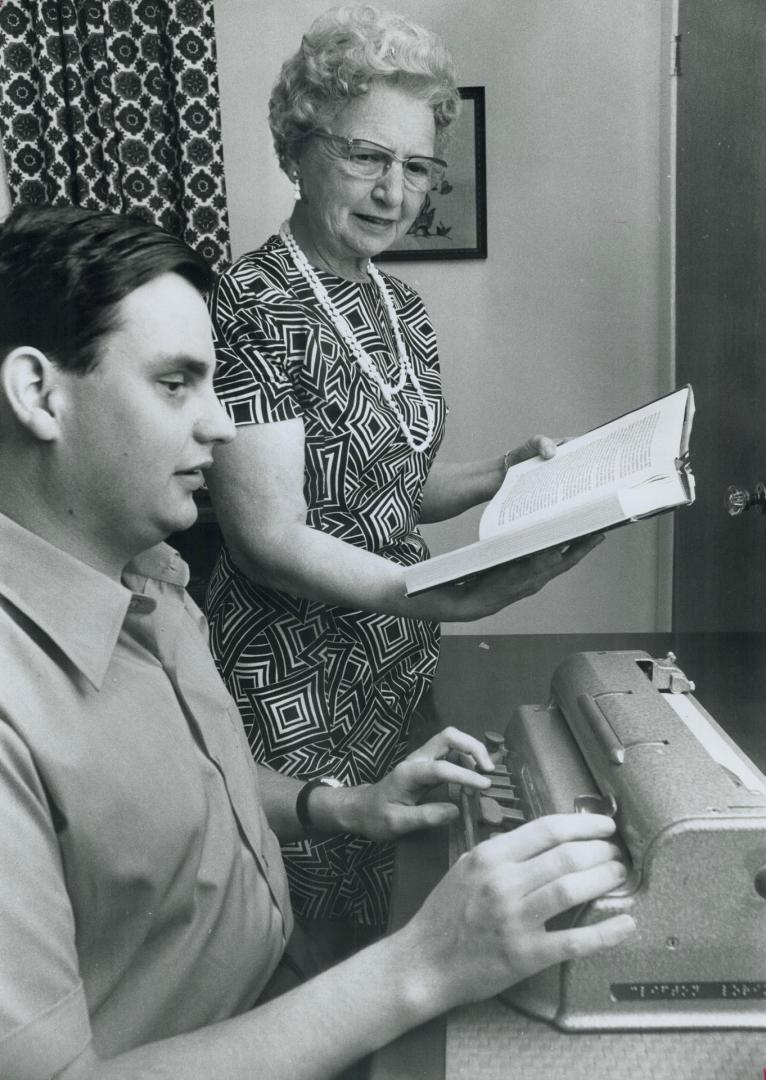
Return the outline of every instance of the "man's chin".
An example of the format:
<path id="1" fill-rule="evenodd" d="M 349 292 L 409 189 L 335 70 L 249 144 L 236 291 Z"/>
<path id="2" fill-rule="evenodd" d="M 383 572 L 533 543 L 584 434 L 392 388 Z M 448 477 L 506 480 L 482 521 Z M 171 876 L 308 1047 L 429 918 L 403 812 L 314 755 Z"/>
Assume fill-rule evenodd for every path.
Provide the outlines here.
<path id="1" fill-rule="evenodd" d="M 163 541 L 173 534 L 184 532 L 197 522 L 199 514 L 198 507 L 194 501 L 190 499 L 189 503 L 180 508 L 174 508 L 173 514 L 167 513 L 157 522 L 157 536 L 156 543 Z"/>
<path id="2" fill-rule="evenodd" d="M 168 534 L 173 533 L 182 532 L 188 529 L 195 524 L 199 516 L 199 511 L 196 502 L 192 501 L 191 504 L 182 511 L 176 516 L 175 524 L 168 530 Z"/>

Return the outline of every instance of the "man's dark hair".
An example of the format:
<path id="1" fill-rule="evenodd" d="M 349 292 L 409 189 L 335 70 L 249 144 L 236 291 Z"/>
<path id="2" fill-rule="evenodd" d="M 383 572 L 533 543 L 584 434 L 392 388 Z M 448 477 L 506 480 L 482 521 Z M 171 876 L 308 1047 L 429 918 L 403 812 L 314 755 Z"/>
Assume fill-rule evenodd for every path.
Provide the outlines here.
<path id="1" fill-rule="evenodd" d="M 178 273 L 203 295 L 212 285 L 214 275 L 207 263 L 182 241 L 143 220 L 115 214 L 70 207 L 19 207 L 15 208 L 0 226 L 0 358 L 17 346 L 36 347 L 62 368 L 83 374 L 97 365 L 100 340 L 117 326 L 117 305 L 132 291 L 165 273 Z"/>

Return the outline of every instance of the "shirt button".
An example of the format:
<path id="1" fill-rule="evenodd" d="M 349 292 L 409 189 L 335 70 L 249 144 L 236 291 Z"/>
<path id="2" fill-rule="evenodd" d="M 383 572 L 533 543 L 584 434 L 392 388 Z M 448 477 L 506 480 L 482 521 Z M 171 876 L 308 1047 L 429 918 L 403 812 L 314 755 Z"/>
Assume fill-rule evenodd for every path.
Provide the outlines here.
<path id="1" fill-rule="evenodd" d="M 136 614 L 147 614 L 155 610 L 156 604 L 153 598 L 138 594 L 134 594 L 131 599 L 129 605 L 129 609 Z"/>

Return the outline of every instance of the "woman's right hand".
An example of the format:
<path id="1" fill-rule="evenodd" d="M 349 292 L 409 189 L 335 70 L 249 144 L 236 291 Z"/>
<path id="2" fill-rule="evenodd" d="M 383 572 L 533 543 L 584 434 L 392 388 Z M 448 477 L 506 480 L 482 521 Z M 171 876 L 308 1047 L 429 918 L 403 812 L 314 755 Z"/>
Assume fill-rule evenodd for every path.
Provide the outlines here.
<path id="1" fill-rule="evenodd" d="M 408 600 L 412 616 L 440 621 L 470 621 L 491 615 L 516 602 L 537 592 L 553 579 L 571 569 L 604 540 L 603 534 L 595 534 L 559 548 L 553 548 L 484 572 L 464 582 L 436 587 Z"/>

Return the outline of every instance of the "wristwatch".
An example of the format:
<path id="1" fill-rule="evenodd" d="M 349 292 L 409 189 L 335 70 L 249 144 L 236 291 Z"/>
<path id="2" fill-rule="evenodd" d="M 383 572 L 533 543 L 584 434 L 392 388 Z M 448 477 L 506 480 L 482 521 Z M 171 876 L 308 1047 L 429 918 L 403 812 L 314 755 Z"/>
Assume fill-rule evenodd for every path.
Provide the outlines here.
<path id="1" fill-rule="evenodd" d="M 332 788 L 344 787 L 343 782 L 334 777 L 322 777 L 310 780 L 300 789 L 296 801 L 295 810 L 298 820 L 306 833 L 310 835 L 315 832 L 311 819 L 308 804 L 308 800 L 312 791 L 319 786 L 324 786 Z"/>

